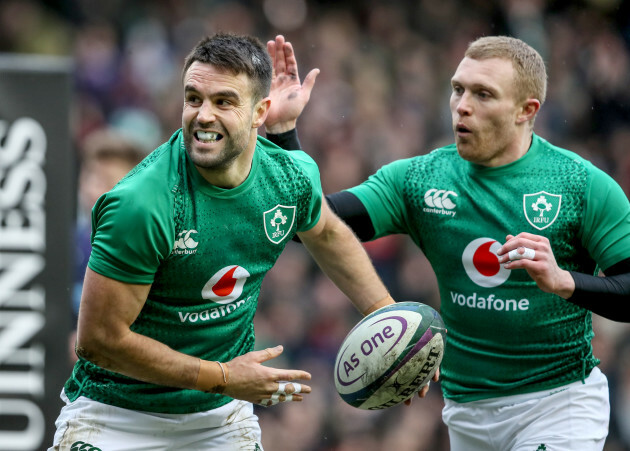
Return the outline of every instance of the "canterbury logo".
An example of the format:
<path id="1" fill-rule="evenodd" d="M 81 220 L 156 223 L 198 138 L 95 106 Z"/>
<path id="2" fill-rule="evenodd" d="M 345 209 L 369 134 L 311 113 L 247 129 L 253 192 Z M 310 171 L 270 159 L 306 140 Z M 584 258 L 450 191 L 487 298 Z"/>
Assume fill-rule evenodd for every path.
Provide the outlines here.
<path id="1" fill-rule="evenodd" d="M 455 211 L 456 205 L 454 201 L 458 196 L 454 191 L 441 189 L 431 188 L 424 195 L 424 202 L 430 208 L 424 207 L 423 212 L 433 213 L 455 217 Z"/>
<path id="2" fill-rule="evenodd" d="M 199 232 L 195 230 L 184 230 L 177 235 L 174 245 L 173 250 L 173 254 L 192 254 L 196 253 L 196 248 L 199 243 L 195 239 Z"/>
<path id="3" fill-rule="evenodd" d="M 452 210 L 456 207 L 455 203 L 451 200 L 450 196 L 458 197 L 456 193 L 452 191 L 434 189 L 430 189 L 425 193 L 424 198 L 425 202 L 429 207 Z"/>
<path id="4" fill-rule="evenodd" d="M 74 442 L 71 446 L 70 451 L 101 451 L 101 449 L 90 444 L 82 441 L 76 441 L 78 442 Z"/>

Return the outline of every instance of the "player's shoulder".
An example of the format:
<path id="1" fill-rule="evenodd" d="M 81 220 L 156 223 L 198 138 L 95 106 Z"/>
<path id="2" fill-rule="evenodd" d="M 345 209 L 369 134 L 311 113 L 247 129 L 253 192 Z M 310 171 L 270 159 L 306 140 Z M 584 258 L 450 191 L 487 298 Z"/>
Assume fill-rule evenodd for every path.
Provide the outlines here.
<path id="1" fill-rule="evenodd" d="M 593 163 L 576 152 L 551 143 L 538 135 L 533 134 L 533 146 L 537 147 L 540 154 L 544 157 L 542 162 L 546 167 L 563 168 L 575 174 L 575 171 L 582 172 L 585 176 L 608 177 L 604 171 Z"/>
<path id="2" fill-rule="evenodd" d="M 309 171 L 317 167 L 315 160 L 305 152 L 301 150 L 287 150 L 278 146 L 264 137 L 259 135 L 257 138 L 257 148 L 261 153 L 263 157 L 276 163 L 282 165 L 293 165 L 305 168 Z"/>
<path id="3" fill-rule="evenodd" d="M 434 158 L 450 158 L 458 156 L 456 143 L 453 142 L 445 145 L 433 148 L 427 155 L 431 156 Z"/>
<path id="4" fill-rule="evenodd" d="M 565 148 L 558 145 L 553 144 L 547 140 L 535 134 L 534 133 L 532 147 L 538 148 L 541 153 L 547 158 L 552 157 L 558 160 L 558 162 L 573 165 L 582 165 L 590 167 L 594 165 L 574 151 Z"/>
<path id="5" fill-rule="evenodd" d="M 455 143 L 443 146 L 434 148 L 426 153 L 402 160 L 401 165 L 407 166 L 411 171 L 424 170 L 429 170 L 443 172 L 448 172 L 464 164 L 466 162 L 459 156 Z"/>
<path id="6" fill-rule="evenodd" d="M 171 189 L 169 186 L 176 182 L 179 177 L 182 160 L 183 138 L 181 134 L 181 129 L 174 133 L 170 139 L 161 145 L 148 155 L 121 180 L 114 188 L 117 189 L 129 189 L 144 192 L 148 190 L 151 192 L 156 189 Z"/>
<path id="7" fill-rule="evenodd" d="M 436 171 L 442 173 L 446 170 L 449 170 L 461 164 L 462 159 L 458 155 L 455 144 L 442 147 L 435 148 L 427 153 L 410 157 L 398 159 L 383 165 L 377 172 L 377 176 L 384 177 L 401 182 L 409 179 L 413 179 L 414 175 L 419 176 L 423 173 Z"/>
<path id="8" fill-rule="evenodd" d="M 98 204 L 101 208 L 106 205 L 123 207 L 128 212 L 144 212 L 170 206 L 173 195 L 180 183 L 180 174 L 181 156 L 179 148 L 181 139 L 180 133 L 176 132 L 170 139 L 152 152 L 111 189 L 100 198 Z M 149 197 L 152 202 L 146 202 Z"/>
<path id="9" fill-rule="evenodd" d="M 455 142 L 450 144 L 433 148 L 424 154 L 418 155 L 410 159 L 417 164 L 431 164 L 443 161 L 449 161 L 449 165 L 454 161 L 462 160 L 459 156 Z"/>

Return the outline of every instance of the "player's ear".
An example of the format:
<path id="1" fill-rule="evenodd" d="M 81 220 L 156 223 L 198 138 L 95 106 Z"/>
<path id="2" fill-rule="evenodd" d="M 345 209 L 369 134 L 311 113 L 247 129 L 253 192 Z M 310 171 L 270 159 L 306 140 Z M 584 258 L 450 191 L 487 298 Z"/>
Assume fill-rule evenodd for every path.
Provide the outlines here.
<path id="1" fill-rule="evenodd" d="M 521 106 L 521 110 L 517 118 L 517 123 L 529 122 L 533 120 L 539 110 L 541 105 L 539 100 L 534 98 L 528 98 L 523 102 Z"/>
<path id="2" fill-rule="evenodd" d="M 258 101 L 254 107 L 252 122 L 252 128 L 256 129 L 263 125 L 266 119 L 270 107 L 271 101 L 269 97 L 266 97 L 259 101 Z"/>

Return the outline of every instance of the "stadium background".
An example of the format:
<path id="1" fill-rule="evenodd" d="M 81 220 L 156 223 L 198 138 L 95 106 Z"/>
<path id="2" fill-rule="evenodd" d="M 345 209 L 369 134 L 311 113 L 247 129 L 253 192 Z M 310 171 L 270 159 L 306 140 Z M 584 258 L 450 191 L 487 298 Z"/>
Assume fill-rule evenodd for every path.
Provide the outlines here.
<path id="1" fill-rule="evenodd" d="M 469 41 L 483 34 L 508 34 L 524 39 L 543 54 L 550 74 L 548 98 L 536 123 L 536 132 L 554 143 L 580 153 L 614 177 L 630 195 L 630 73 L 630 2 L 621 0 L 415 0 L 336 2 L 332 0 L 169 1 L 75 0 L 1 0 L 0 5 L 0 52 L 70 56 L 74 60 L 70 151 L 78 169 L 83 157 L 84 139 L 97 129 L 117 130 L 147 152 L 159 145 L 182 123 L 180 73 L 184 56 L 202 35 L 221 30 L 253 34 L 265 41 L 281 32 L 296 48 L 301 76 L 317 66 L 321 71 L 310 103 L 298 123 L 302 146 L 320 165 L 325 193 L 356 185 L 382 165 L 396 159 L 427 152 L 452 140 L 448 108 L 449 80 Z M 320 272 L 298 244 L 291 243 L 264 283 L 256 324 L 259 347 L 282 343 L 286 352 L 274 365 L 309 370 L 313 375 L 313 392 L 304 403 L 259 410 L 265 447 L 270 450 L 338 451 L 361 450 L 447 450 L 448 440 L 440 416 L 442 402 L 438 387 L 432 387 L 429 398 L 380 412 L 363 412 L 346 406 L 336 394 L 330 373 L 338 346 L 359 317 L 341 293 Z M 606 451 L 630 450 L 630 327 L 595 317 L 595 349 L 611 385 L 611 428 Z M 384 280 L 397 300 L 415 300 L 439 307 L 434 275 L 428 262 L 406 237 L 393 236 L 366 245 Z"/>

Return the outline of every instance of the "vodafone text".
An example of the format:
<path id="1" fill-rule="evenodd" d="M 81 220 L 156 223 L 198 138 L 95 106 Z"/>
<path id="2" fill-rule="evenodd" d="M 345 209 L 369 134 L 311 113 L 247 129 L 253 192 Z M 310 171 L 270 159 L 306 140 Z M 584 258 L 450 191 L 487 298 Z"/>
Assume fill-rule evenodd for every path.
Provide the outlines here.
<path id="1" fill-rule="evenodd" d="M 251 295 L 250 297 L 235 302 L 210 309 L 206 309 L 200 312 L 178 312 L 180 322 L 187 322 L 194 323 L 198 321 L 208 321 L 220 318 L 230 314 L 247 301 L 251 299 Z"/>
<path id="2" fill-rule="evenodd" d="M 512 299 L 505 299 L 496 298 L 494 294 L 491 294 L 486 297 L 480 296 L 475 292 L 468 296 L 464 294 L 453 292 L 451 294 L 452 302 L 464 307 L 476 309 L 500 311 L 524 311 L 529 309 L 529 305 L 530 303 L 528 299 L 522 299 L 518 300 Z"/>

